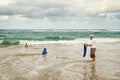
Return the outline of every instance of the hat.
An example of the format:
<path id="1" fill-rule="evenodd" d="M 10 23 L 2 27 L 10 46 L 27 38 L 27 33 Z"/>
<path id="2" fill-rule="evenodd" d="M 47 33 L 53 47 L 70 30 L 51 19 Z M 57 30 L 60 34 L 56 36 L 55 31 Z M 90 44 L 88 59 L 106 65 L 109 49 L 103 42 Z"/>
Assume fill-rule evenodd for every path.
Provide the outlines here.
<path id="1" fill-rule="evenodd" d="M 92 35 L 91 33 L 90 37 L 94 37 L 93 33 Z"/>

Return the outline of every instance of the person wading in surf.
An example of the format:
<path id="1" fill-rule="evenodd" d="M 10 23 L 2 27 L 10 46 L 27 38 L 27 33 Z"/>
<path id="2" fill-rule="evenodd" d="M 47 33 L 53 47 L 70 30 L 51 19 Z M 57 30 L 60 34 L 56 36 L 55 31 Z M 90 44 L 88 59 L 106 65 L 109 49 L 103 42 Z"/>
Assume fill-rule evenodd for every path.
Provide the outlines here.
<path id="1" fill-rule="evenodd" d="M 25 47 L 26 48 L 28 48 L 28 44 L 26 42 Z"/>
<path id="2" fill-rule="evenodd" d="M 86 46 L 90 46 L 90 57 L 92 58 L 92 62 L 95 62 L 96 58 L 95 54 L 96 48 L 96 41 L 94 39 L 94 35 L 90 35 L 90 43 L 85 43 Z"/>

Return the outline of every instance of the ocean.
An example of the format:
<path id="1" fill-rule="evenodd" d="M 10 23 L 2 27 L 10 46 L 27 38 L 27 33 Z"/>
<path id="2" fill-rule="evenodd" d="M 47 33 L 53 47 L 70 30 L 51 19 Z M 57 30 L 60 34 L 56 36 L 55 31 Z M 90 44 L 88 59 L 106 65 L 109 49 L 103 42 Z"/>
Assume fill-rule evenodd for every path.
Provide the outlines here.
<path id="1" fill-rule="evenodd" d="M 27 42 L 31 42 L 32 40 L 32 42 L 41 41 L 48 41 L 46 42 L 55 41 L 71 41 L 76 40 L 89 38 L 90 33 L 91 34 L 94 34 L 96 38 L 120 38 L 120 30 L 113 30 L 99 29 L 101 30 L 97 29 L 88 30 L 86 29 L 64 29 L 66 30 L 62 29 L 24 29 L 26 30 L 22 29 L 1 29 L 0 32 L 0 43 L 3 44 L 11 44 L 9 45 L 23 44 Z"/>

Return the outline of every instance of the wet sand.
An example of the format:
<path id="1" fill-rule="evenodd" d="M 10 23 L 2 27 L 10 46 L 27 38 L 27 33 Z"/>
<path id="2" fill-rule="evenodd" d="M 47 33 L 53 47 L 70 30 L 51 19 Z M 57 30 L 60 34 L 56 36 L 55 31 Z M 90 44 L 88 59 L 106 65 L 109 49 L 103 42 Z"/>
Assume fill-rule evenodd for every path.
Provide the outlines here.
<path id="1" fill-rule="evenodd" d="M 85 58 L 82 57 L 83 53 L 83 43 L 78 43 L 80 42 L 76 43 L 60 43 L 33 45 L 31 45 L 27 48 L 24 47 L 24 45 L 20 45 L 4 46 L 0 46 L 0 80 L 120 80 L 120 42 L 110 42 L 98 43 L 97 45 L 96 58 L 97 58 L 95 63 L 91 62 L 91 60 L 89 56 L 89 49 L 87 55 Z M 41 54 L 41 52 L 44 47 L 46 47 L 48 51 L 48 56 L 47 54 L 46 60 Z"/>

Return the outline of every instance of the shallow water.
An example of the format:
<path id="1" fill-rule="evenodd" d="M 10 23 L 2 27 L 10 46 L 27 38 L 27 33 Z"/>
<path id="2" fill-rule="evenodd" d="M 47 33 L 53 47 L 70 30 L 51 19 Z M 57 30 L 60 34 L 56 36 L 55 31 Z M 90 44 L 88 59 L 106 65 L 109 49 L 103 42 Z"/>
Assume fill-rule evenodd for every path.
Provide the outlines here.
<path id="1" fill-rule="evenodd" d="M 24 48 L 24 45 L 20 45 L 14 46 L 16 45 L 8 46 L 1 46 L 0 49 L 0 80 L 120 80 L 120 46 L 120 42 L 111 42 L 107 43 L 106 42 L 102 43 L 98 43 L 97 45 L 98 47 L 97 48 L 96 55 L 97 59 L 95 63 L 92 63 L 90 58 L 89 57 L 89 50 L 87 56 L 84 58 L 82 57 L 83 49 L 82 43 L 67 43 L 56 44 L 58 43 L 52 44 L 47 44 L 35 45 L 31 45 L 27 48 Z M 41 55 L 41 52 L 44 47 L 46 47 L 48 51 L 48 56 L 47 54 L 46 58 Z"/>

